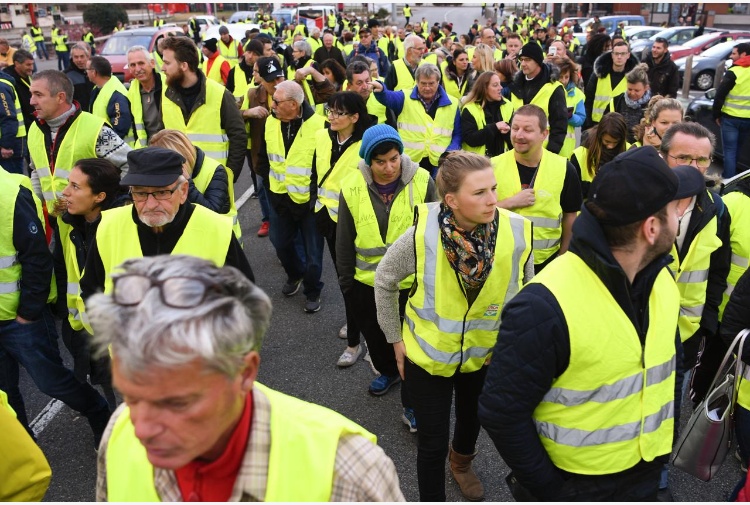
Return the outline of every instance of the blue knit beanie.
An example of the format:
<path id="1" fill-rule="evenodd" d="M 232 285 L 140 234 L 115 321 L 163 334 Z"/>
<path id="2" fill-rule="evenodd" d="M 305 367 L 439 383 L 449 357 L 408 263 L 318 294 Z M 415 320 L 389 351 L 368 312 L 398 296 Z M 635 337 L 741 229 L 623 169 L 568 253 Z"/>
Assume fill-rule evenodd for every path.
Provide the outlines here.
<path id="1" fill-rule="evenodd" d="M 384 142 L 393 142 L 397 144 L 399 153 L 403 155 L 403 143 L 397 131 L 392 127 L 386 124 L 380 124 L 369 127 L 365 132 L 363 136 L 359 153 L 360 157 L 369 165 L 371 164 L 372 154 L 375 147 Z"/>

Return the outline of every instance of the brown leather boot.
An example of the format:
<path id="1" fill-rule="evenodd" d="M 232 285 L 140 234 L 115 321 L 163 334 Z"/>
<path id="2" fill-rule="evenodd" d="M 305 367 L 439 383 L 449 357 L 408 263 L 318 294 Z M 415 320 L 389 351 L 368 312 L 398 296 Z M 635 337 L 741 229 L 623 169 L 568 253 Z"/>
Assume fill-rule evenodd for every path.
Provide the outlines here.
<path id="1" fill-rule="evenodd" d="M 449 455 L 449 459 L 451 472 L 465 498 L 470 501 L 480 501 L 484 499 L 484 492 L 482 483 L 472 469 L 472 461 L 475 457 L 477 453 L 469 455 L 463 455 L 456 452 L 450 446 Z"/>

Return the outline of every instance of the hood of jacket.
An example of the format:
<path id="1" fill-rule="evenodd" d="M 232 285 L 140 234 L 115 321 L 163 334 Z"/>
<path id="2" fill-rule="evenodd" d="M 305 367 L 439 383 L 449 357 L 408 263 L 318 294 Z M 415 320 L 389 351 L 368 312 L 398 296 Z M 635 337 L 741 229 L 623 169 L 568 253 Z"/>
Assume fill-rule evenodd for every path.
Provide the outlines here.
<path id="1" fill-rule="evenodd" d="M 746 55 L 746 56 L 740 58 L 736 61 L 734 62 L 732 66 L 750 67 L 750 55 Z"/>
<path id="2" fill-rule="evenodd" d="M 656 63 L 651 53 L 649 52 L 643 62 L 648 65 L 650 70 L 655 70 L 665 68 L 671 66 L 672 61 L 671 54 L 668 50 L 663 57 L 660 62 Z"/>
<path id="3" fill-rule="evenodd" d="M 605 77 L 611 73 L 613 65 L 611 51 L 604 53 L 598 57 L 594 63 L 594 71 L 598 78 L 602 78 Z M 634 68 L 639 62 L 632 53 L 626 62 L 624 72 L 628 72 Z"/>
<path id="4" fill-rule="evenodd" d="M 560 70 L 558 66 L 548 63 L 544 63 L 541 67 L 541 71 L 532 81 L 540 80 L 544 82 L 555 82 L 559 80 Z M 514 85 L 521 88 L 525 85 L 526 78 L 522 71 L 520 70 L 516 72 L 513 78 Z"/>
<path id="5" fill-rule="evenodd" d="M 400 180 L 404 186 L 410 182 L 416 173 L 419 167 L 419 164 L 412 161 L 408 155 L 402 153 L 401 158 L 401 173 Z M 360 160 L 358 167 L 364 178 L 368 186 L 373 185 L 372 168 L 364 160 Z"/>

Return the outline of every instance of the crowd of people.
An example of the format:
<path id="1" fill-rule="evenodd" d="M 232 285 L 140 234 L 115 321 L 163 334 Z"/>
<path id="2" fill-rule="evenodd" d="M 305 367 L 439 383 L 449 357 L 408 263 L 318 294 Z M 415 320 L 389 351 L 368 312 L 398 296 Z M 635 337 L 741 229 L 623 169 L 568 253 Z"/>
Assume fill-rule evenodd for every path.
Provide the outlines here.
<path id="1" fill-rule="evenodd" d="M 222 26 L 218 38 L 199 41 L 189 23 L 150 50 L 136 45 L 126 51 L 132 81 L 127 90 L 88 41 L 75 42 L 58 70 L 36 71 L 33 49 L 15 48 L 0 73 L 0 217 L 0 437 L 13 458 L 0 462 L 1 498 L 41 499 L 50 479 L 49 467 L 34 442 L 19 384 L 19 364 L 27 370 L 38 388 L 87 417 L 98 449 L 97 500 L 402 501 L 394 465 L 373 434 L 337 413 L 270 389 L 256 382 L 263 338 L 270 322 L 270 298 L 254 284 L 253 268 L 265 268 L 243 235 L 233 188 L 246 164 L 262 212 L 257 237 L 269 237 L 286 277 L 274 288 L 290 299 L 302 290 L 306 314 L 321 310 L 323 255 L 327 243 L 344 303 L 345 326 L 330 330 L 347 343 L 336 365 L 349 368 L 367 352 L 378 374 L 366 390 L 378 397 L 398 386 L 403 409 L 393 415 L 417 436 L 417 474 L 420 500 L 445 501 L 445 460 L 464 498 L 483 500 L 484 486 L 472 468 L 480 426 L 485 428 L 509 468 L 508 485 L 515 500 L 662 500 L 671 498 L 665 469 L 679 430 L 680 405 L 687 399 L 683 377 L 707 363 L 705 348 L 722 354 L 740 329 L 749 326 L 750 178 L 742 179 L 723 197 L 711 168 L 716 140 L 709 129 L 687 120 L 677 96 L 678 75 L 665 39 L 658 39 L 640 64 L 620 32 L 612 37 L 594 22 L 583 47 L 577 44 L 578 23 L 558 27 L 550 16 L 533 10 L 475 23 L 458 35 L 451 23 L 412 22 L 411 6 L 404 6 L 404 28 L 339 14 L 324 20 L 326 29 L 279 22 L 261 13 L 260 26 L 238 41 Z M 735 176 L 737 146 L 750 127 L 750 45 L 739 42 L 716 96 L 715 114 L 724 142 L 724 178 Z M 750 456 L 750 383 L 741 380 L 737 411 L 738 454 L 745 466 Z M 57 320 L 75 366 L 64 367 L 57 344 Z M 709 385 L 693 379 L 688 398 L 698 403 Z M 3 59 L 12 48 L 0 38 Z"/>

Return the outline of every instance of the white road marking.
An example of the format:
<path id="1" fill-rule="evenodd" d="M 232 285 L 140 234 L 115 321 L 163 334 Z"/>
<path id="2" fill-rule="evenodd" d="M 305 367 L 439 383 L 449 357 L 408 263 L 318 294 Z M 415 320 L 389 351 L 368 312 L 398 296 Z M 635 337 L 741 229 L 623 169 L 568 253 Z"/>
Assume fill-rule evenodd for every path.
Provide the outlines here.
<path id="1" fill-rule="evenodd" d="M 49 424 L 59 412 L 62 408 L 64 404 L 58 400 L 51 400 L 39 414 L 34 419 L 30 424 L 30 426 L 35 436 L 38 436 Z"/>
<path id="2" fill-rule="evenodd" d="M 250 197 L 254 191 L 254 186 L 250 186 L 250 188 L 243 193 L 243 194 L 235 203 L 237 210 L 239 210 L 247 201 Z"/>

